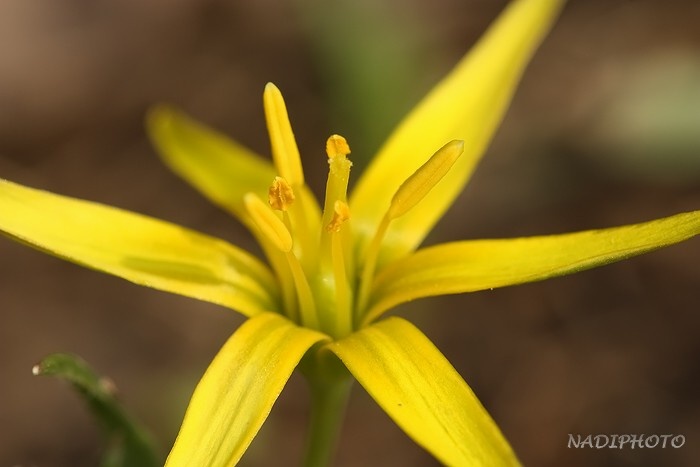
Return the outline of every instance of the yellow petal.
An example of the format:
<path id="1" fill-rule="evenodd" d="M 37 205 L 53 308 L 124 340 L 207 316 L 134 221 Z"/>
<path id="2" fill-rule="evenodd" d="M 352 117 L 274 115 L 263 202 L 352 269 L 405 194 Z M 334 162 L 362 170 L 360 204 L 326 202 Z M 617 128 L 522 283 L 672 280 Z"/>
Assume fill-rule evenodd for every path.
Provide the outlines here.
<path id="1" fill-rule="evenodd" d="M 220 134 L 196 122 L 181 112 L 165 106 L 159 106 L 151 109 L 147 122 L 149 135 L 162 158 L 172 170 L 215 203 L 237 216 L 242 222 L 249 226 L 249 220 L 243 204 L 243 195 L 252 191 L 262 198 L 265 198 L 269 186 L 276 174 L 274 167 L 270 163 L 251 151 Z"/>
<path id="2" fill-rule="evenodd" d="M 452 72 L 437 85 L 394 131 L 359 181 L 351 199 L 350 209 L 353 214 L 353 226 L 358 232 L 360 242 L 358 252 L 364 251 L 398 187 L 432 154 L 447 142 L 453 140 L 465 140 L 464 152 L 460 159 L 446 176 L 428 195 L 423 202 L 401 218 L 393 222 L 387 234 L 379 264 L 383 264 L 416 248 L 457 196 L 470 176 L 502 117 L 524 68 L 553 21 L 563 2 L 559 0 L 517 0 L 510 5 L 472 51 L 459 62 Z"/>
<path id="3" fill-rule="evenodd" d="M 445 464 L 453 466 L 503 466 L 518 465 L 517 459 L 496 425 L 468 386 L 437 348 L 415 327 L 401 318 L 392 317 L 363 329 L 337 342 L 330 343 L 326 346 L 341 359 L 348 369 L 389 416 L 416 442 Z"/>
<path id="4" fill-rule="evenodd" d="M 174 446 L 166 462 L 166 467 L 189 467 L 196 466 L 219 467 L 235 465 L 248 447 L 270 412 L 274 403 L 305 352 L 314 344 L 326 338 L 323 334 L 300 327 L 276 314 L 263 313 L 246 321 L 224 345 L 211 364 L 195 390 Z"/>
<path id="5" fill-rule="evenodd" d="M 158 106 L 151 110 L 148 119 L 148 132 L 161 157 L 172 170 L 196 188 L 210 200 L 233 214 L 245 225 L 257 239 L 271 264 L 279 271 L 279 264 L 286 268 L 286 261 L 278 255 L 276 248 L 264 236 L 259 234 L 245 207 L 243 199 L 246 193 L 252 192 L 264 199 L 267 195 L 270 184 L 275 180 L 276 170 L 270 163 L 251 151 L 226 137 L 196 122 L 181 112 L 165 106 Z M 307 187 L 303 186 L 300 190 L 301 199 L 297 201 L 301 206 L 308 218 L 312 220 L 319 217 L 317 204 Z"/>
<path id="6" fill-rule="evenodd" d="M 372 306 L 364 320 L 370 321 L 397 304 L 418 298 L 430 296 L 474 291 L 535 281 L 571 273 L 624 259 L 679 242 L 700 234 L 700 210 L 638 224 L 600 230 L 594 230 L 560 235 L 507 239 L 464 241 L 438 245 L 420 250 L 411 255 L 390 265 L 377 277 L 372 294 Z"/>
<path id="7" fill-rule="evenodd" d="M 33 189 L 0 179 L 0 232 L 58 257 L 123 278 L 138 284 L 230 307 L 250 316 L 265 310 L 278 310 L 277 286 L 269 270 L 260 262 L 245 252 L 221 240 L 198 233 L 176 225 L 115 208 Z"/>

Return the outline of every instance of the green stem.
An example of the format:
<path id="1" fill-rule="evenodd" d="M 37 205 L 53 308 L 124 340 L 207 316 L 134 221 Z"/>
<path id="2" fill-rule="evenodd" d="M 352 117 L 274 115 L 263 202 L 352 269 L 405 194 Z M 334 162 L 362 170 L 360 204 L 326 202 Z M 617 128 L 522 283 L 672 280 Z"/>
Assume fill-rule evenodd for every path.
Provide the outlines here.
<path id="1" fill-rule="evenodd" d="M 311 390 L 311 414 L 309 434 L 304 462 L 304 467 L 325 467 L 330 465 L 336 446 L 353 380 L 349 378 L 343 378 L 330 380 L 325 379 L 308 378 Z"/>

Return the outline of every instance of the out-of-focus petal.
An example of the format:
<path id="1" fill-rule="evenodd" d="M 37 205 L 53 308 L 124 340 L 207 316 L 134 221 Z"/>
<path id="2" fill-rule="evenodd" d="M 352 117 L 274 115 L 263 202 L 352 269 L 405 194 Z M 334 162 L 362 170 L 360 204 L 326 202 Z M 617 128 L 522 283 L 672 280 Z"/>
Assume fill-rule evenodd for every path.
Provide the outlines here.
<path id="1" fill-rule="evenodd" d="M 267 267 L 246 252 L 223 241 L 170 223 L 105 205 L 58 195 L 30 188 L 0 179 L 0 232 L 40 250 L 76 263 L 117 276 L 138 284 L 226 306 L 249 316 L 265 311 L 279 310 L 279 300 L 276 282 Z"/>
<path id="2" fill-rule="evenodd" d="M 339 341 L 330 343 L 326 346 L 341 359 L 348 369 L 389 416 L 416 442 L 446 465 L 458 466 L 507 466 L 520 465 L 509 445 L 494 422 L 468 386 L 437 348 L 415 327 L 401 318 L 393 317 L 367 327 Z"/>
<path id="3" fill-rule="evenodd" d="M 253 192 L 265 200 L 267 191 L 275 176 L 276 172 L 272 164 L 243 146 L 193 120 L 181 112 L 167 106 L 157 106 L 150 111 L 147 122 L 148 132 L 160 156 L 175 173 L 197 189 L 213 202 L 235 215 L 245 224 L 249 226 L 249 221 L 243 203 L 243 198 L 246 193 Z"/>
<path id="4" fill-rule="evenodd" d="M 464 153 L 452 169 L 421 203 L 401 218 L 394 221 L 387 233 L 379 265 L 415 249 L 440 218 L 463 188 L 501 120 L 525 66 L 551 25 L 563 3 L 559 0 L 518 0 L 510 4 L 479 42 L 400 124 L 381 149 L 359 181 L 350 201 L 354 229 L 359 237 L 359 247 L 357 252 L 360 256 L 371 239 L 397 188 L 438 149 L 450 140 L 465 140 Z"/>

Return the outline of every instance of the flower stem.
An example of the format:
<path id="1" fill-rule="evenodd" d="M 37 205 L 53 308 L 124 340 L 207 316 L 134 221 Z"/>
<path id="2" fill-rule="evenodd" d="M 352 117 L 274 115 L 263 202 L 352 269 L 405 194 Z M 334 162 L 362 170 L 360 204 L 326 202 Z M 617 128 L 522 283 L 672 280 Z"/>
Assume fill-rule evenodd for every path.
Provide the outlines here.
<path id="1" fill-rule="evenodd" d="M 330 380 L 325 378 L 308 378 L 311 392 L 311 415 L 309 433 L 304 461 L 302 465 L 306 467 L 325 467 L 330 465 L 334 454 L 352 384 L 352 378 L 342 378 Z"/>

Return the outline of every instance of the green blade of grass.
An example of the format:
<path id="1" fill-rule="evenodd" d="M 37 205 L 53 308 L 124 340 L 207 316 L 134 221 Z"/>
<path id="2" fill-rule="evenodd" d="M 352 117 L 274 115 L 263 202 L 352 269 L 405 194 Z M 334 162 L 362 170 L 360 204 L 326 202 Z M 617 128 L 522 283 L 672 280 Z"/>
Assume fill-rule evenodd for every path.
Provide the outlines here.
<path id="1" fill-rule="evenodd" d="M 164 464 L 149 435 L 125 411 L 115 397 L 115 385 L 107 378 L 98 376 L 83 360 L 74 355 L 58 353 L 47 357 L 32 369 L 33 375 L 53 376 L 67 381 L 81 396 L 102 427 L 106 440 L 106 448 L 100 467 L 157 467 Z"/>

